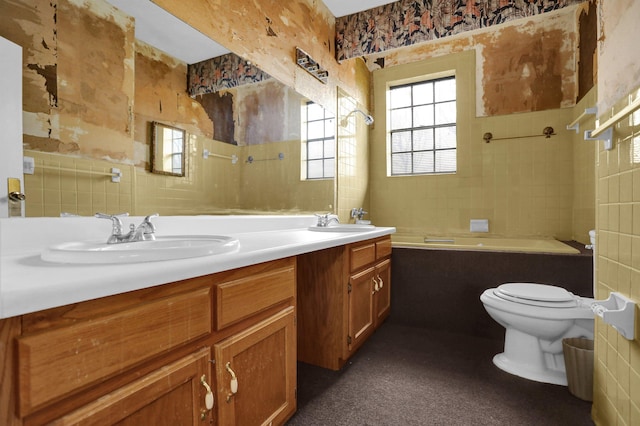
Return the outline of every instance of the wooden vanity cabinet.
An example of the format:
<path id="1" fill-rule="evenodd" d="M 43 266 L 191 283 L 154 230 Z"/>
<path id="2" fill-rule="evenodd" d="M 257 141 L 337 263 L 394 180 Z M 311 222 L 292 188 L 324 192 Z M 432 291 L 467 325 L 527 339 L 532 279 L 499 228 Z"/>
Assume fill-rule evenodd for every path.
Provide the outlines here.
<path id="1" fill-rule="evenodd" d="M 259 321 L 244 322 L 249 326 L 237 327 L 231 335 L 213 345 L 215 364 L 217 415 L 219 425 L 281 425 L 296 411 L 296 334 L 295 315 L 296 274 L 294 258 L 283 261 L 272 262 L 266 269 L 263 264 L 247 268 L 252 273 L 239 275 L 230 272 L 217 287 L 217 328 L 222 331 L 235 328 L 232 324 L 270 307 L 276 307 L 276 311 Z"/>
<path id="2" fill-rule="evenodd" d="M 295 412 L 296 360 L 295 305 L 296 258 L 287 258 L 234 270 L 47 310 L 0 321 L 0 359 L 3 369 L 0 404 L 0 422 L 17 426 L 50 424 L 57 425 L 186 425 L 282 424 Z M 236 393 L 227 401 L 230 392 L 227 362 L 237 375 L 239 386 Z M 207 386 L 212 390 L 214 402 L 212 409 L 206 407 Z"/>
<path id="3" fill-rule="evenodd" d="M 193 418 L 204 406 L 204 399 L 195 383 L 204 374 L 207 381 L 211 381 L 210 367 L 206 361 L 210 350 L 206 342 L 212 331 L 212 277 L 202 277 L 167 285 L 60 307 L 21 316 L 22 331 L 14 342 L 17 353 L 16 365 L 17 377 L 17 410 L 25 425 L 38 424 L 109 424 L 125 420 L 129 415 L 161 400 L 163 405 L 178 405 L 189 395 L 188 418 Z"/>
<path id="4" fill-rule="evenodd" d="M 298 360 L 337 371 L 386 318 L 390 311 L 390 271 L 391 239 L 387 236 L 298 256 Z"/>

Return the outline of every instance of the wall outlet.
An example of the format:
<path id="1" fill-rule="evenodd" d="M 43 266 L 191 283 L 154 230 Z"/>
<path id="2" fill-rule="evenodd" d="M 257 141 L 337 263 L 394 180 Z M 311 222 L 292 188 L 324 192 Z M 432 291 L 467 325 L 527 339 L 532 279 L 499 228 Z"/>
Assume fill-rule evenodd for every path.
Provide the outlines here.
<path id="1" fill-rule="evenodd" d="M 470 232 L 489 232 L 489 224 L 488 219 L 471 219 L 470 222 Z"/>

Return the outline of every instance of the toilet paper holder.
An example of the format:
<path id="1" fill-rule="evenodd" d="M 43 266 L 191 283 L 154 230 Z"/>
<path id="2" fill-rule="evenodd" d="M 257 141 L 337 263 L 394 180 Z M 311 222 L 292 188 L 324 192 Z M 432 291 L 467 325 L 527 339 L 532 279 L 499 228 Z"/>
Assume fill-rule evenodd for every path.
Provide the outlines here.
<path id="1" fill-rule="evenodd" d="M 635 314 L 635 307 L 636 303 L 628 298 L 617 292 L 612 292 L 607 300 L 594 301 L 591 305 L 592 311 L 606 323 L 612 326 L 624 337 L 628 340 L 634 340 Z"/>

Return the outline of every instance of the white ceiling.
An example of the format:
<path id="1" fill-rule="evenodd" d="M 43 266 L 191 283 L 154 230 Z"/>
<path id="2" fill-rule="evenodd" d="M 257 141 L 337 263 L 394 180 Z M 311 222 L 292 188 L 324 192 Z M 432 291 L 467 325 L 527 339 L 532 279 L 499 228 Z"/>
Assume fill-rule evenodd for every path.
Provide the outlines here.
<path id="1" fill-rule="evenodd" d="M 150 1 L 146 0 L 106 0 L 111 4 L 135 19 L 135 34 L 136 38 L 165 52 L 170 55 L 187 63 L 192 64 L 228 53 L 228 50 Z M 323 0 L 334 16 L 339 17 L 362 11 L 393 2 L 388 0 Z"/>
<path id="2" fill-rule="evenodd" d="M 395 2 L 395 0 L 322 0 L 336 18 L 366 10 L 386 4 Z"/>
<path id="3" fill-rule="evenodd" d="M 185 62 L 191 64 L 229 53 L 229 50 L 225 48 L 150 1 L 144 0 L 106 0 L 111 4 L 127 14 L 135 18 L 135 37 L 140 40 L 163 51 L 168 54 Z"/>

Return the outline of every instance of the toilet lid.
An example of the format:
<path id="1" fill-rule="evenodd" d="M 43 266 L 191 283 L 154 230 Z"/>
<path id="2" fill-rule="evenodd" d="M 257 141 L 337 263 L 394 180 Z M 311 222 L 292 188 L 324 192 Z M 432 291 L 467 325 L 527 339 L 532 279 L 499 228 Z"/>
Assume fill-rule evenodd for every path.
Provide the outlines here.
<path id="1" fill-rule="evenodd" d="M 563 288 L 554 286 L 530 283 L 509 283 L 498 286 L 494 293 L 498 297 L 514 302 L 537 306 L 554 307 L 575 307 L 577 303 L 575 296 Z"/>

